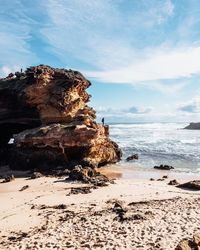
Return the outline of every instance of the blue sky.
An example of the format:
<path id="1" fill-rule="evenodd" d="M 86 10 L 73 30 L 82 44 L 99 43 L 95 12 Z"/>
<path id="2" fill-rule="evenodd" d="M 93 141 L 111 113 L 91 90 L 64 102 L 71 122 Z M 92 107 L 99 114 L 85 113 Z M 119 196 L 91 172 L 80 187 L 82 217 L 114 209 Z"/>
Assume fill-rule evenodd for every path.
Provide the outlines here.
<path id="1" fill-rule="evenodd" d="M 108 122 L 169 121 L 200 121 L 199 113 L 200 109 L 200 0 L 194 0 L 67 0 L 0 0 L 0 77 L 6 76 L 10 72 L 32 65 L 45 64 L 55 67 L 78 69 L 94 84 L 88 91 L 92 94 L 91 105 L 96 109 L 99 118 L 104 116 Z"/>

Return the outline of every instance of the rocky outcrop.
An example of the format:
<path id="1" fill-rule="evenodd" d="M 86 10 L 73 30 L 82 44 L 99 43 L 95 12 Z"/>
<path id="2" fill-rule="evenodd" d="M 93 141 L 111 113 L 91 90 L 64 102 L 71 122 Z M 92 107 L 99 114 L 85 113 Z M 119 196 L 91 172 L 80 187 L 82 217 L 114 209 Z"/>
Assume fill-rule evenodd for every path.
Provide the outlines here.
<path id="1" fill-rule="evenodd" d="M 170 180 L 168 184 L 169 185 L 175 185 L 173 186 L 179 185 L 179 183 L 175 178 L 174 180 Z"/>
<path id="2" fill-rule="evenodd" d="M 6 176 L 2 182 L 3 183 L 11 182 L 11 181 L 15 180 L 15 179 L 14 175 L 8 175 L 10 176 Z"/>
<path id="3" fill-rule="evenodd" d="M 175 250 L 199 250 L 200 248 L 200 234 L 197 234 L 193 236 L 193 239 L 185 239 L 181 240 L 177 246 L 176 246 Z"/>
<path id="4" fill-rule="evenodd" d="M 159 166 L 154 166 L 154 169 L 165 170 L 169 170 L 174 169 L 174 167 L 167 165 L 162 165 L 162 164 Z"/>
<path id="5" fill-rule="evenodd" d="M 91 84 L 82 74 L 76 71 L 52 68 L 48 66 L 40 65 L 41 66 L 31 67 L 22 73 L 11 74 L 6 78 L 0 80 L 0 130 L 1 146 L 4 147 L 12 136 L 14 139 L 14 143 L 12 147 L 12 154 L 9 158 L 11 167 L 21 169 L 40 168 L 44 169 L 59 165 L 64 165 L 70 168 L 78 164 L 90 166 L 99 166 L 119 161 L 121 157 L 121 152 L 116 144 L 109 139 L 109 127 L 96 123 L 96 119 L 95 110 L 86 105 L 91 96 L 85 91 Z"/>
<path id="6" fill-rule="evenodd" d="M 185 129 L 196 130 L 200 130 L 200 123 L 190 123 L 189 125 L 184 128 Z"/>
<path id="7" fill-rule="evenodd" d="M 126 158 L 126 161 L 136 160 L 140 159 L 139 158 L 138 154 L 134 154 Z"/>
<path id="8" fill-rule="evenodd" d="M 194 181 L 190 181 L 179 185 L 177 187 L 185 189 L 194 190 L 200 190 L 200 180 L 192 180 Z"/>
<path id="9" fill-rule="evenodd" d="M 69 178 L 68 179 L 72 181 L 80 181 L 84 183 L 88 183 L 92 184 L 97 187 L 98 186 L 107 186 L 109 182 L 112 183 L 114 182 L 107 177 L 99 172 L 94 168 L 87 167 L 83 168 L 82 166 L 77 166 L 72 170 L 71 170 L 69 174 Z"/>

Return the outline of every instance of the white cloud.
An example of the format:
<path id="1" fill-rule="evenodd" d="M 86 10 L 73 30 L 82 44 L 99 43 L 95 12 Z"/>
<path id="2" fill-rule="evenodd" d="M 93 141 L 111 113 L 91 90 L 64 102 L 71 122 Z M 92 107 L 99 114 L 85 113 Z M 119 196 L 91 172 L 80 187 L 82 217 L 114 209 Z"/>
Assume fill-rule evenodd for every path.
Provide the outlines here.
<path id="1" fill-rule="evenodd" d="M 93 71 L 84 71 L 84 74 L 89 78 L 95 79 L 99 81 L 107 83 L 122 84 L 131 84 L 137 86 L 154 89 L 163 93 L 168 94 L 173 94 L 179 91 L 187 85 L 188 85 L 188 80 L 194 75 L 200 75 L 200 47 L 179 48 L 171 50 L 167 49 L 160 48 L 148 51 L 147 56 L 140 59 L 136 60 L 131 64 L 124 67 L 111 70 Z"/>
<path id="2" fill-rule="evenodd" d="M 177 83 L 176 78 L 190 77 L 194 74 L 199 74 L 200 68 L 200 47 L 173 47 L 173 42 L 165 48 L 163 47 L 156 47 L 156 44 L 164 44 L 166 41 L 161 39 L 163 32 L 170 36 L 163 25 L 176 13 L 176 3 L 169 0 L 158 1 L 152 0 L 131 1 L 126 4 L 120 0 L 115 1 L 109 0 L 75 0 L 71 1 L 65 0 L 48 0 L 38 1 L 33 12 L 33 17 L 37 16 L 37 8 L 42 9 L 45 18 L 45 22 L 39 24 L 32 20 L 30 14 L 31 10 L 29 4 L 23 5 L 23 1 L 17 0 L 13 0 L 12 4 L 8 1 L 4 1 L 3 7 L 0 12 L 4 18 L 0 18 L 0 45 L 1 49 L 0 54 L 0 75 L 6 75 L 9 70 L 5 70 L 6 67 L 13 68 L 20 67 L 35 63 L 37 59 L 30 46 L 31 35 L 34 31 L 41 40 L 47 45 L 47 52 L 55 54 L 66 66 L 71 68 L 76 67 L 81 71 L 86 73 L 87 77 L 95 78 L 103 82 L 119 83 L 121 84 L 126 83 L 147 88 L 155 89 L 162 92 L 171 94 L 179 90 L 184 87 L 186 81 Z M 190 31 L 199 14 L 196 13 L 190 23 Z M 169 84 L 162 81 L 168 79 L 175 79 L 174 84 Z M 181 23 L 178 28 L 185 26 Z M 177 26 L 173 32 L 177 30 Z"/>
<path id="3" fill-rule="evenodd" d="M 13 0 L 12 3 L 10 1 L 6 1 L 1 5 L 0 14 L 0 49 L 0 77 L 6 76 L 11 71 L 17 70 L 22 67 L 26 66 L 35 62 L 36 58 L 35 54 L 31 50 L 29 43 L 31 36 L 31 26 L 33 22 L 25 13 L 25 8 L 20 0 Z"/>
<path id="4" fill-rule="evenodd" d="M 185 79 L 183 83 L 177 82 L 176 80 L 190 77 L 194 74 L 200 74 L 200 47 L 190 43 L 184 44 L 183 40 L 177 42 L 181 32 L 177 32 L 182 25 L 182 21 L 188 20 L 190 16 L 185 10 L 185 16 L 180 18 L 180 23 L 173 20 L 175 27 L 164 27 L 166 21 L 173 16 L 180 13 L 178 4 L 174 3 L 170 0 L 160 1 L 134 1 L 128 5 L 131 8 L 123 8 L 122 12 L 120 8 L 124 1 L 99 0 L 95 1 L 85 0 L 78 0 L 70 1 L 62 0 L 58 1 L 50 0 L 46 2 L 46 9 L 49 18 L 49 22 L 45 27 L 41 29 L 41 33 L 48 43 L 50 52 L 56 55 L 68 66 L 77 68 L 76 61 L 80 65 L 79 70 L 86 74 L 90 78 L 94 78 L 102 82 L 117 83 L 121 84 L 126 83 L 155 89 L 159 91 L 170 93 L 178 91 L 185 86 Z M 174 84 L 168 84 L 162 80 L 174 80 Z M 196 20 L 199 15 L 195 14 L 190 29 Z"/>
<path id="5" fill-rule="evenodd" d="M 8 76 L 9 73 L 12 73 L 20 70 L 20 67 L 19 66 L 15 66 L 11 67 L 5 65 L 1 67 L 0 68 L 0 76 L 4 76 L 2 77 Z"/>
<path id="6" fill-rule="evenodd" d="M 195 97 L 190 101 L 183 104 L 179 105 L 178 110 L 185 113 L 200 113 L 200 97 L 198 96 Z"/>
<path id="7" fill-rule="evenodd" d="M 49 24 L 40 30 L 50 46 L 50 50 L 66 63 L 68 63 L 67 54 L 74 59 L 84 63 L 84 67 L 113 70 L 130 64 L 139 57 L 144 56 L 137 50 L 138 42 L 138 36 L 142 35 L 149 27 L 153 28 L 154 26 L 159 25 L 161 18 L 164 23 L 164 20 L 173 14 L 174 4 L 169 0 L 159 2 L 152 0 L 148 2 L 144 1 L 129 3 L 130 9 L 121 11 L 125 4 L 121 1 L 99 0 L 94 1 L 86 0 L 76 0 L 72 1 L 60 0 L 61 1 L 48 0 L 46 5 L 46 9 L 49 16 Z"/>
<path id="8" fill-rule="evenodd" d="M 169 0 L 165 2 L 164 5 L 164 9 L 167 15 L 171 16 L 172 14 L 173 16 L 174 10 L 174 5 L 171 0 Z"/>
<path id="9" fill-rule="evenodd" d="M 43 36 L 50 45 L 50 50 L 55 54 L 63 61 L 69 63 L 67 56 L 68 55 L 76 60 L 80 60 L 87 64 L 87 63 L 95 65 L 104 64 L 108 58 L 107 55 L 113 52 L 116 53 L 117 49 L 110 52 L 109 47 L 111 48 L 109 41 L 113 39 L 112 27 L 114 27 L 119 24 L 118 14 L 114 4 L 111 4 L 111 1 L 103 0 L 89 1 L 91 0 L 78 0 L 70 1 L 62 0 L 58 1 L 50 0 L 46 2 L 46 9 L 49 16 L 49 24 L 41 30 Z"/>
<path id="10" fill-rule="evenodd" d="M 184 80 L 180 81 L 182 82 L 176 81 L 172 81 L 174 80 L 169 81 L 172 83 L 163 82 L 162 80 L 158 81 L 154 81 L 136 82 L 132 83 L 132 85 L 139 86 L 144 86 L 146 88 L 153 89 L 151 90 L 156 90 L 164 94 L 166 94 L 170 95 L 175 94 L 181 90 L 187 85 L 188 85 L 188 81 Z"/>
<path id="11" fill-rule="evenodd" d="M 167 1 L 162 1 L 160 2 L 156 1 L 147 2 L 148 4 L 151 3 L 149 7 L 150 7 L 147 12 L 147 18 L 149 17 L 150 19 L 146 19 L 146 22 L 143 22 L 148 26 L 159 25 L 163 24 L 166 20 L 174 14 L 174 5 L 171 0 L 165 0 Z"/>
<path id="12" fill-rule="evenodd" d="M 127 113 L 134 114 L 145 114 L 149 113 L 154 109 L 151 107 L 144 108 L 133 106 L 128 109 L 121 110 Z"/>
<path id="13" fill-rule="evenodd" d="M 156 108 L 149 107 L 143 108 L 134 107 L 137 109 L 135 111 L 133 107 L 129 109 L 120 109 L 116 110 L 116 109 L 107 108 L 99 107 L 101 108 L 96 108 L 98 121 L 99 120 L 100 121 L 102 117 L 104 117 L 106 122 L 122 122 L 120 121 L 127 122 L 184 122 L 188 123 L 192 121 L 194 122 L 198 122 L 199 118 L 196 113 L 191 112 L 187 112 L 179 110 L 180 106 L 177 110 L 172 108 L 168 109 L 163 108 L 163 110 L 159 110 Z M 133 112 L 130 111 L 132 110 Z"/>
<path id="14" fill-rule="evenodd" d="M 103 117 L 104 117 L 106 122 L 122 122 L 120 121 L 127 122 L 137 122 L 141 121 L 145 122 L 160 121 L 171 121 L 177 118 L 177 114 L 174 112 L 167 111 L 163 112 L 159 112 L 155 110 L 151 107 L 141 108 L 135 107 L 131 107 L 133 108 L 122 109 L 118 110 L 109 108 L 104 108 L 96 109 L 97 111 L 97 117 L 99 120 Z"/>
<path id="15" fill-rule="evenodd" d="M 104 82 L 117 83 L 129 83 L 150 81 L 165 80 L 182 78 L 186 77 L 190 77 L 194 74 L 200 74 L 200 47 L 196 47 L 194 48 L 184 48 L 164 51 L 156 50 L 152 51 L 151 54 L 144 59 L 140 60 L 120 69 L 114 70 L 116 69 L 105 71 L 89 71 L 85 72 L 88 77 L 92 77 Z"/>
<path id="16" fill-rule="evenodd" d="M 143 107 L 131 106 L 133 107 L 119 109 L 115 109 L 108 107 L 109 108 L 103 107 L 97 107 L 95 110 L 97 111 L 98 115 L 102 117 L 102 116 L 109 117 L 133 117 L 138 117 L 147 114 L 151 113 L 153 109 L 152 107 Z"/>

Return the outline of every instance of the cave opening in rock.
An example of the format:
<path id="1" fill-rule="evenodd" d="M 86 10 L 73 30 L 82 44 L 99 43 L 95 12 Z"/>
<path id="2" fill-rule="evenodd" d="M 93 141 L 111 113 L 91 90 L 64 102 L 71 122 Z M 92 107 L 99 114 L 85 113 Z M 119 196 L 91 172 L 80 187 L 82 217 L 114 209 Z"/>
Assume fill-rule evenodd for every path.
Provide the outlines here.
<path id="1" fill-rule="evenodd" d="M 33 128 L 37 125 L 38 126 L 40 126 L 40 122 L 35 123 L 31 122 L 29 123 L 24 124 L 16 123 L 6 123 L 0 124 L 0 144 L 1 146 L 6 144 L 13 138 L 14 134 L 17 134 L 27 129 L 29 129 Z"/>
<path id="2" fill-rule="evenodd" d="M 84 147 L 66 147 L 65 149 L 65 153 L 67 160 L 68 161 L 70 162 L 75 161 L 80 162 L 85 156 L 86 154 L 87 156 L 87 153 L 89 149 L 90 148 Z"/>
<path id="3" fill-rule="evenodd" d="M 4 123 L 0 124 L 0 165 L 7 165 L 10 155 L 10 149 L 11 149 L 13 145 L 14 144 L 9 142 L 13 141 L 13 136 L 27 129 L 30 129 L 35 127 L 36 126 L 40 126 L 41 124 L 39 120 L 38 120 L 35 122 L 31 121 L 30 123 Z"/>

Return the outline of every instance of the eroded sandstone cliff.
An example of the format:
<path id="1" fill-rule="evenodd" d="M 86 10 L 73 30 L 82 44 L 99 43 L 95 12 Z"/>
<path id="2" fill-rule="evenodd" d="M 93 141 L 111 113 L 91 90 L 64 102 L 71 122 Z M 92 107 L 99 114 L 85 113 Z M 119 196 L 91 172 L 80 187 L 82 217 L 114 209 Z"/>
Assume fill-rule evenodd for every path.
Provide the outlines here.
<path id="1" fill-rule="evenodd" d="M 119 161 L 121 157 L 121 152 L 116 143 L 109 139 L 109 130 L 108 126 L 97 124 L 95 120 L 95 110 L 87 106 L 90 96 L 86 90 L 91 84 L 82 74 L 76 71 L 52 68 L 48 66 L 40 65 L 41 66 L 31 67 L 24 72 L 20 73 L 11 74 L 6 78 L 0 80 L 0 138 L 1 148 L 5 148 L 10 138 L 14 137 L 14 143 L 9 153 L 10 166 L 20 169 L 41 168 L 50 168 L 60 164 L 72 167 L 77 164 L 95 166 L 99 166 Z"/>

